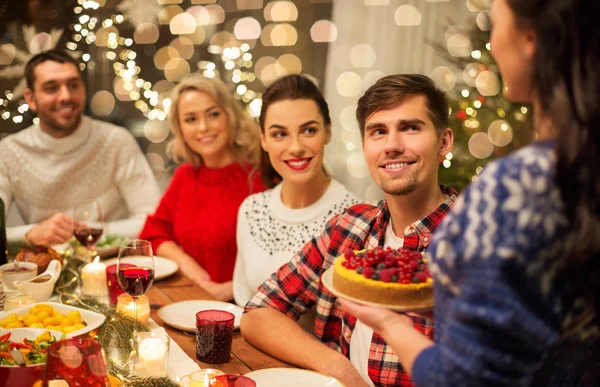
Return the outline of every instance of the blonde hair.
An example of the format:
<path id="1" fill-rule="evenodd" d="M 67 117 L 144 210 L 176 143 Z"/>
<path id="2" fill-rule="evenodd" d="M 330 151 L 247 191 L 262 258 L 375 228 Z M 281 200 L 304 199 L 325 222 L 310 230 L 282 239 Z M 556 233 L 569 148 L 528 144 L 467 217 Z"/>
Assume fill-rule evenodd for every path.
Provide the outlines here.
<path id="1" fill-rule="evenodd" d="M 202 166 L 202 159 L 200 155 L 192 150 L 184 140 L 178 118 L 180 97 L 186 91 L 194 90 L 208 94 L 226 113 L 228 117 L 229 140 L 228 147 L 234 160 L 242 165 L 249 164 L 255 169 L 258 165 L 260 146 L 260 130 L 258 125 L 232 96 L 226 85 L 220 80 L 208 78 L 199 75 L 195 75 L 184 80 L 175 87 L 171 94 L 171 103 L 168 121 L 172 132 L 175 137 L 168 145 L 168 153 L 178 162 L 189 162 L 195 168 Z"/>

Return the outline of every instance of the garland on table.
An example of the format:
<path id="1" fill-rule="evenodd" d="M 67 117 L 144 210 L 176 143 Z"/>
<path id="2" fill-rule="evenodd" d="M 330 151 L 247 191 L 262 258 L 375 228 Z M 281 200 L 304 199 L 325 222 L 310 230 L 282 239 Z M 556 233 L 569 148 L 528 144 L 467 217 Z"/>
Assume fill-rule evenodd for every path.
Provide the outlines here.
<path id="1" fill-rule="evenodd" d="M 55 289 L 62 303 L 103 314 L 106 318 L 105 322 L 92 336 L 101 344 L 107 354 L 106 359 L 109 373 L 122 381 L 125 386 L 140 387 L 178 387 L 179 384 L 165 377 L 134 378 L 129 377 L 129 358 L 134 349 L 133 324 L 133 319 L 120 313 L 114 308 L 93 299 L 79 296 L 77 290 L 80 280 L 79 272 L 85 262 L 78 259 L 73 259 L 68 252 L 64 258 L 65 265 L 57 283 Z M 144 332 L 149 330 L 146 325 L 138 323 L 138 331 Z"/>

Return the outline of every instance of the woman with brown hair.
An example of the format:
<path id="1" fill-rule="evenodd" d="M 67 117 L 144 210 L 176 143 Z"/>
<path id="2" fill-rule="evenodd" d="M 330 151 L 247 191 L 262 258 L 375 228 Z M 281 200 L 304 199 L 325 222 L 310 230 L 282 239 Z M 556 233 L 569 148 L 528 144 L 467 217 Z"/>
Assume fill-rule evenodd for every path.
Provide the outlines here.
<path id="1" fill-rule="evenodd" d="M 262 181 L 270 190 L 249 196 L 239 209 L 237 236 L 238 253 L 234 275 L 234 294 L 236 303 L 243 305 L 256 293 L 258 286 L 282 265 L 289 261 L 305 242 L 320 233 L 327 220 L 356 202 L 356 198 L 340 183 L 326 174 L 323 164 L 325 145 L 331 140 L 331 122 L 327 104 L 318 88 L 308 78 L 298 75 L 290 75 L 280 79 L 268 87 L 263 96 L 263 102 L 260 118 L 262 148 L 260 166 Z"/>
<path id="2" fill-rule="evenodd" d="M 264 190 L 257 171 L 259 144 L 259 127 L 233 98 L 226 85 L 220 81 L 199 76 L 195 76 L 182 81 L 172 92 L 169 121 L 174 138 L 169 147 L 175 159 L 184 162 L 176 171 L 154 215 L 148 217 L 140 238 L 150 240 L 157 255 L 167 257 L 177 261 L 184 274 L 220 300 L 232 300 L 232 278 L 236 254 L 235 234 L 238 208 L 247 195 Z"/>

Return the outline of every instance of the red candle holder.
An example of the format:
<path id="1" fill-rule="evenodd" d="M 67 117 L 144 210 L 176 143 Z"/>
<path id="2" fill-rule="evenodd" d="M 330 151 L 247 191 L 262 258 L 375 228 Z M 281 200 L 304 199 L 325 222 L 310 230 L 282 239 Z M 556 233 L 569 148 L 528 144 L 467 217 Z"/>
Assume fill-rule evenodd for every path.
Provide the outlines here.
<path id="1" fill-rule="evenodd" d="M 210 387 L 256 387 L 256 382 L 250 378 L 240 375 L 234 375 L 228 374 L 230 375 L 224 375 L 218 376 L 211 380 Z"/>
<path id="2" fill-rule="evenodd" d="M 96 341 L 90 339 L 72 338 L 71 339 L 61 340 L 54 343 L 49 347 L 48 352 L 46 368 L 44 376 L 45 383 L 55 380 L 61 380 L 70 386 L 107 387 L 109 382 L 106 363 L 101 345 Z"/>
<path id="3" fill-rule="evenodd" d="M 125 293 L 118 281 L 117 268 L 117 264 L 107 266 L 106 271 L 106 275 L 108 291 L 109 299 L 111 306 L 117 306 L 118 296 Z M 137 266 L 132 264 L 122 263 L 121 266 L 123 268 Z"/>
<path id="4" fill-rule="evenodd" d="M 229 361 L 231 353 L 232 335 L 235 316 L 231 313 L 220 310 L 207 310 L 196 313 L 196 356 L 199 361 L 209 364 L 223 364 Z"/>

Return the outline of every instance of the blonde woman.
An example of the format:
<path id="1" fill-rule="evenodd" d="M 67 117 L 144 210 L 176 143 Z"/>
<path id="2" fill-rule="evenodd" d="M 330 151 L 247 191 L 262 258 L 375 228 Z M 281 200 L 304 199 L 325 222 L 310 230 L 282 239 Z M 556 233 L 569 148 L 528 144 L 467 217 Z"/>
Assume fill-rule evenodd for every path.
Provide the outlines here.
<path id="1" fill-rule="evenodd" d="M 184 274 L 220 300 L 232 300 L 232 279 L 236 255 L 236 226 L 238 209 L 247 196 L 265 189 L 257 172 L 257 167 L 260 148 L 259 127 L 234 99 L 225 84 L 217 80 L 196 76 L 182 81 L 172 92 L 169 119 L 170 126 L 175 138 L 169 146 L 175 159 L 184 163 L 177 169 L 154 215 L 148 217 L 140 238 L 150 240 L 157 255 L 175 259 Z"/>

